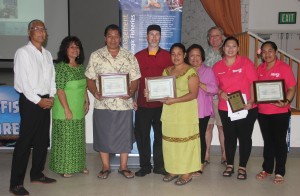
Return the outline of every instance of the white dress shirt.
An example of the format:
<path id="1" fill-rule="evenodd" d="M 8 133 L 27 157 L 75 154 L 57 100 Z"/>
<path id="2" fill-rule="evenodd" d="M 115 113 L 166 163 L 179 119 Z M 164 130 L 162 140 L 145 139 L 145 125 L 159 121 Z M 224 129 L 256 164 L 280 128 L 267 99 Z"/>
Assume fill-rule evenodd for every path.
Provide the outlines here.
<path id="1" fill-rule="evenodd" d="M 18 49 L 15 54 L 14 61 L 14 86 L 17 92 L 24 94 L 27 99 L 36 104 L 42 99 L 37 95 L 44 95 L 49 94 L 50 98 L 54 96 L 56 92 L 55 77 L 55 73 L 52 56 L 50 52 L 43 48 L 41 53 L 29 40 L 28 44 Z"/>

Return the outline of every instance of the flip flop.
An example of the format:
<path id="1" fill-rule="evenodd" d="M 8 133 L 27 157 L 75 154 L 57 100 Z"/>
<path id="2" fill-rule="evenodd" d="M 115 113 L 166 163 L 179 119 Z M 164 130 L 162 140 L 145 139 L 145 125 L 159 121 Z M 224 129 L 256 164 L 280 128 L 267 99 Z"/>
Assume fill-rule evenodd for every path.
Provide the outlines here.
<path id="1" fill-rule="evenodd" d="M 227 160 L 223 160 L 222 159 L 221 164 L 226 166 L 227 164 Z"/>
<path id="2" fill-rule="evenodd" d="M 104 170 L 106 171 L 101 170 L 98 174 L 97 177 L 101 179 L 107 179 L 109 175 L 111 172 L 111 170 Z"/>
<path id="3" fill-rule="evenodd" d="M 69 178 L 73 176 L 74 175 L 65 173 L 63 174 L 59 174 L 64 178 Z"/>
<path id="4" fill-rule="evenodd" d="M 198 171 L 192 173 L 192 177 L 197 177 L 202 175 L 203 173 L 203 171 L 202 170 L 198 170 Z"/>
<path id="5" fill-rule="evenodd" d="M 203 164 L 205 166 L 206 166 L 211 163 L 207 160 L 205 160 Z"/>
<path id="6" fill-rule="evenodd" d="M 82 170 L 81 173 L 84 174 L 89 174 L 89 170 L 86 168 Z"/>
<path id="7" fill-rule="evenodd" d="M 125 178 L 129 179 L 134 178 L 134 176 L 133 172 L 127 169 L 123 170 L 118 170 L 118 174 L 119 173 L 125 177 Z M 128 173 L 127 175 L 125 174 Z"/>
<path id="8" fill-rule="evenodd" d="M 184 185 L 190 182 L 191 180 L 192 182 L 192 177 L 191 177 L 187 179 L 179 178 L 175 181 L 175 185 L 180 185 L 178 186 Z"/>
<path id="9" fill-rule="evenodd" d="M 272 174 L 270 174 L 265 171 L 262 171 L 256 175 L 256 179 L 260 180 L 264 180 L 266 178 L 271 175 Z"/>
<path id="10" fill-rule="evenodd" d="M 274 179 L 273 182 L 275 184 L 283 184 L 284 183 L 284 179 L 283 176 L 282 176 L 278 174 L 276 174 Z"/>
<path id="11" fill-rule="evenodd" d="M 179 177 L 179 175 L 174 175 L 168 174 L 164 176 L 163 181 L 166 182 L 170 182 Z"/>

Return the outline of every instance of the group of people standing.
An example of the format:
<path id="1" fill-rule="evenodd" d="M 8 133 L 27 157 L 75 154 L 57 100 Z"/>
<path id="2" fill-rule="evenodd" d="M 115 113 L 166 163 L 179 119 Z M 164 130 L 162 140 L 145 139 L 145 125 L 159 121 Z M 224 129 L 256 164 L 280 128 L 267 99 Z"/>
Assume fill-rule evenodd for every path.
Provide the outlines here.
<path id="1" fill-rule="evenodd" d="M 106 45 L 92 53 L 86 69 L 83 65 L 84 52 L 81 42 L 76 36 L 69 36 L 63 39 L 58 54 L 58 62 L 54 68 L 51 54 L 42 47 L 47 35 L 44 23 L 39 20 L 32 20 L 28 26 L 29 43 L 16 51 L 14 64 L 15 78 L 15 89 L 21 94 L 19 103 L 21 119 L 20 136 L 17 141 L 13 155 L 10 190 L 14 195 L 29 195 L 28 191 L 23 187 L 27 164 L 32 146 L 32 165 L 30 177 L 32 183 L 53 183 L 57 180 L 46 177 L 43 173 L 49 141 L 50 111 L 52 107 L 52 141 L 50 157 L 50 169 L 64 177 L 71 177 L 75 173 L 89 174 L 86 166 L 85 135 L 85 115 L 89 110 L 88 90 L 94 97 L 93 126 L 94 150 L 98 152 L 101 159 L 102 168 L 97 177 L 106 180 L 111 172 L 109 159 L 110 153 L 120 153 L 120 166 L 118 172 L 128 180 L 137 176 L 142 177 L 152 172 L 164 175 L 163 182 L 175 181 L 176 186 L 189 183 L 194 176 L 200 175 L 209 163 L 213 124 L 217 123 L 222 154 L 221 163 L 227 167 L 222 175 L 229 178 L 234 172 L 234 159 L 238 139 L 240 155 L 237 178 L 244 181 L 247 177 L 246 166 L 251 152 L 254 121 L 258 118 L 264 140 L 263 169 L 255 178 L 262 180 L 272 174 L 275 166 L 274 183 L 283 183 L 287 153 L 286 137 L 290 113 L 290 104 L 294 96 L 296 82 L 291 68 L 283 62 L 277 59 L 277 46 L 272 42 L 267 42 L 261 45 L 263 63 L 256 69 L 253 63 L 247 58 L 238 55 L 239 43 L 235 37 L 229 37 L 224 40 L 223 30 L 217 26 L 208 30 L 208 42 L 210 46 L 206 51 L 198 44 L 191 45 L 187 50 L 183 44 L 177 43 L 172 45 L 169 52 L 160 47 L 161 29 L 159 25 L 150 25 L 147 29 L 147 37 L 148 47 L 134 55 L 120 46 L 121 38 L 121 29 L 113 24 L 106 27 L 104 34 Z M 279 80 L 285 80 L 286 99 L 276 103 L 254 104 L 253 82 L 259 80 Z M 149 93 L 145 86 L 145 77 L 176 76 L 176 98 L 166 98 L 160 102 L 147 102 L 146 98 Z M 99 83 L 99 74 L 129 74 L 129 95 L 111 98 L 103 97 Z M 246 100 L 244 108 L 249 113 L 245 118 L 233 121 L 228 116 L 227 95 L 238 90 L 245 94 Z M 127 168 L 128 156 L 136 139 L 141 167 L 135 173 Z M 150 135 L 151 125 L 154 131 L 153 154 L 153 168 L 151 162 L 151 150 Z M 133 108 L 135 112 L 135 123 L 133 127 Z"/>

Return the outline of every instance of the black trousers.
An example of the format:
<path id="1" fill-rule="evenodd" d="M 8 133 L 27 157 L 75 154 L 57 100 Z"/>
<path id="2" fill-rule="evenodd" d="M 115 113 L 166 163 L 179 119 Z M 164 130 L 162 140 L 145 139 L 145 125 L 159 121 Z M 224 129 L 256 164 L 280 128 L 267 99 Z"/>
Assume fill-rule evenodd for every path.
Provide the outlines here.
<path id="1" fill-rule="evenodd" d="M 264 142 L 264 146 L 263 155 L 264 161 L 262 165 L 264 171 L 268 173 L 272 174 L 274 170 L 275 161 L 276 161 L 275 174 L 279 174 L 283 176 L 285 175 L 285 166 L 287 159 L 287 144 L 286 140 L 287 132 L 289 124 L 290 112 L 285 113 L 277 114 L 264 114 L 258 113 L 258 120 L 261 130 L 262 135 Z"/>
<path id="2" fill-rule="evenodd" d="M 30 172 L 30 176 L 31 180 L 37 179 L 42 177 L 45 175 L 42 173 L 46 161 L 47 149 L 49 142 L 50 115 L 50 110 L 41 108 L 37 105 L 28 100 L 23 94 L 20 94 L 19 104 L 21 121 L 20 122 L 20 128 L 19 137 L 16 143 L 14 150 L 12 162 L 10 186 L 23 185 L 30 153 L 32 147 L 32 167 Z M 45 98 L 50 96 L 42 96 Z"/>
<path id="3" fill-rule="evenodd" d="M 199 127 L 200 135 L 201 151 L 201 163 L 203 164 L 205 160 L 206 150 L 207 149 L 206 142 L 206 131 L 209 119 L 210 119 L 210 116 L 207 116 L 203 118 L 199 118 Z"/>
<path id="4" fill-rule="evenodd" d="M 237 146 L 237 140 L 239 140 L 239 153 L 240 157 L 239 164 L 240 167 L 246 167 L 248 161 L 251 153 L 252 147 L 252 136 L 255 120 L 256 122 L 258 109 L 257 108 L 253 108 L 253 109 L 248 110 L 248 114 L 246 118 L 234 121 L 231 121 L 227 111 L 218 110 L 221 118 L 224 134 L 225 141 L 224 139 L 226 156 L 228 163 L 228 165 L 234 165 L 234 159 Z"/>
<path id="5" fill-rule="evenodd" d="M 135 134 L 138 150 L 139 151 L 140 167 L 144 169 L 148 170 L 152 169 L 151 162 L 150 163 L 151 155 L 151 144 L 150 137 L 151 125 L 153 128 L 154 133 L 153 152 L 153 156 L 154 168 L 161 169 L 159 168 L 164 168 L 164 164 L 162 150 L 162 124 L 160 119 L 162 111 L 162 107 L 156 108 L 147 108 L 139 107 L 135 114 Z"/>

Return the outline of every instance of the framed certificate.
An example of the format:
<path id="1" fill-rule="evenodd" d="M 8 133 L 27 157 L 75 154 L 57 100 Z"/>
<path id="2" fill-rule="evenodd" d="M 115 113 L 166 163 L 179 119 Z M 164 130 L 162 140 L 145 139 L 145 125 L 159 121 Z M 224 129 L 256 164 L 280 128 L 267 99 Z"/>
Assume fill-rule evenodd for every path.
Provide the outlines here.
<path id="1" fill-rule="evenodd" d="M 111 97 L 109 98 L 116 97 L 129 96 L 129 74 L 100 74 L 99 77 L 99 83 L 100 93 L 102 97 Z"/>
<path id="2" fill-rule="evenodd" d="M 240 111 L 244 109 L 245 102 L 242 96 L 242 94 L 240 90 L 238 91 L 237 91 L 227 94 L 228 97 L 228 101 L 232 111 L 234 113 L 238 111 Z"/>
<path id="3" fill-rule="evenodd" d="M 160 101 L 167 97 L 174 98 L 176 97 L 176 80 L 175 76 L 163 76 L 159 77 L 146 77 L 145 80 L 145 84 L 146 88 L 149 92 L 148 96 L 146 98 L 147 102 L 158 101 Z"/>
<path id="4" fill-rule="evenodd" d="M 254 94 L 255 102 L 258 103 L 271 103 L 279 101 L 284 101 L 286 96 L 285 93 L 285 85 L 284 80 L 266 80 L 262 81 L 254 81 Z"/>

